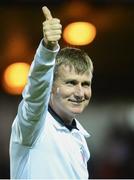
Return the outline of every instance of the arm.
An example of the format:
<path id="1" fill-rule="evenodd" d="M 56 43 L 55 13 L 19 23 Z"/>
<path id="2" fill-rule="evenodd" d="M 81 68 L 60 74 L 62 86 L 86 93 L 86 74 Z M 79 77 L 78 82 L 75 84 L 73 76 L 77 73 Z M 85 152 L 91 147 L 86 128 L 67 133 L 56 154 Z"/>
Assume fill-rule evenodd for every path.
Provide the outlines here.
<path id="1" fill-rule="evenodd" d="M 31 66 L 28 78 L 28 82 L 23 92 L 23 99 L 20 104 L 18 109 L 18 113 L 15 120 L 13 124 L 13 129 L 12 134 L 14 141 L 25 145 L 30 146 L 35 142 L 40 132 L 42 127 L 45 122 L 45 118 L 49 101 L 53 78 L 53 70 L 55 62 L 55 57 L 59 49 L 58 42 L 59 38 L 60 40 L 61 28 L 60 22 L 58 19 L 52 18 L 52 17 L 48 9 L 45 6 L 45 9 L 43 9 L 44 15 L 45 13 L 46 20 L 43 24 L 43 31 L 44 37 L 38 48 Z"/>

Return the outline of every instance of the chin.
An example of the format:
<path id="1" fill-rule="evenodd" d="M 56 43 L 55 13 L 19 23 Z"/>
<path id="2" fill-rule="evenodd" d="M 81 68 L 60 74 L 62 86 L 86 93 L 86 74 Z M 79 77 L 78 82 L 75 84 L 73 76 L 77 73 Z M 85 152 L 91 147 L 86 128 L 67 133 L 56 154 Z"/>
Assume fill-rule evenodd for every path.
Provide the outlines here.
<path id="1" fill-rule="evenodd" d="M 77 109 L 79 110 L 74 109 L 76 110 L 73 109 L 71 112 L 76 115 L 78 115 L 82 113 L 83 111 L 83 109 Z"/>

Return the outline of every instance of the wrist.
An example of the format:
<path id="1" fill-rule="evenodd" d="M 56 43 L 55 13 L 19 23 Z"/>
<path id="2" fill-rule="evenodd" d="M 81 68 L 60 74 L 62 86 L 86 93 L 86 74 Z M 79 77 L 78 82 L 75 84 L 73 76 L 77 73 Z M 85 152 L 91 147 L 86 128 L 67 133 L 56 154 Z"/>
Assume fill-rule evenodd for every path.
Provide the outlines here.
<path id="1" fill-rule="evenodd" d="M 56 50 L 58 45 L 58 42 L 57 41 L 53 42 L 46 42 L 44 39 L 43 42 L 43 46 L 48 49 L 52 50 Z"/>

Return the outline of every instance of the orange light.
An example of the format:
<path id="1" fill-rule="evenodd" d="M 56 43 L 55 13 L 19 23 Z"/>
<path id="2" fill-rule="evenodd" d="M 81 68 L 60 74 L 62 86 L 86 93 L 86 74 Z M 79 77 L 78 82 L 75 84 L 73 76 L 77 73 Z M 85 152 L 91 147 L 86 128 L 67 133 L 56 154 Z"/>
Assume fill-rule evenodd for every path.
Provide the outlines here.
<path id="1" fill-rule="evenodd" d="M 86 45 L 92 42 L 94 39 L 96 35 L 96 29 L 94 25 L 88 22 L 75 22 L 70 24 L 64 29 L 63 36 L 64 40 L 70 44 L 75 45 Z"/>
<path id="2" fill-rule="evenodd" d="M 24 87 L 27 81 L 27 78 L 29 70 L 30 65 L 26 63 L 15 63 L 10 65 L 9 65 L 5 71 L 3 77 L 3 84 L 4 88 L 8 93 L 13 94 L 21 94 Z"/>

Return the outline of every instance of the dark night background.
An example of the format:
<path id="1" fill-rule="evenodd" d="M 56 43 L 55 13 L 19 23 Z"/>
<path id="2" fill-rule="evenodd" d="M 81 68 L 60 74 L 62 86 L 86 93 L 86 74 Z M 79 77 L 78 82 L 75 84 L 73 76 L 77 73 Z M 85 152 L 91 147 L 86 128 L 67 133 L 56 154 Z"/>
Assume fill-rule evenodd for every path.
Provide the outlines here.
<path id="1" fill-rule="evenodd" d="M 90 134 L 91 132 L 91 137 L 87 140 L 91 155 L 91 159 L 89 162 L 89 169 L 91 178 L 134 178 L 134 157 L 133 153 L 134 149 L 134 143 L 133 139 L 134 135 L 134 79 L 134 75 L 133 71 L 134 67 L 134 0 L 59 0 L 14 0 L 10 1 L 4 0 L 0 0 L 0 37 L 1 41 L 0 46 L 0 79 L 1 83 L 0 90 L 0 165 L 0 178 L 9 178 L 9 157 L 8 153 L 11 125 L 17 111 L 17 107 L 21 99 L 21 96 L 13 96 L 6 93 L 3 88 L 2 83 L 2 75 L 5 68 L 10 64 L 14 62 L 21 61 L 31 63 L 35 52 L 42 37 L 42 23 L 44 19 L 41 8 L 45 5 L 49 7 L 54 17 L 58 17 L 61 21 L 63 28 L 70 22 L 83 20 L 91 22 L 97 27 L 97 34 L 95 39 L 91 44 L 79 47 L 86 51 L 94 62 L 94 75 L 92 87 L 93 95 L 89 106 L 83 115 L 81 115 L 80 121 Z M 68 45 L 62 38 L 59 43 L 61 47 Z"/>

